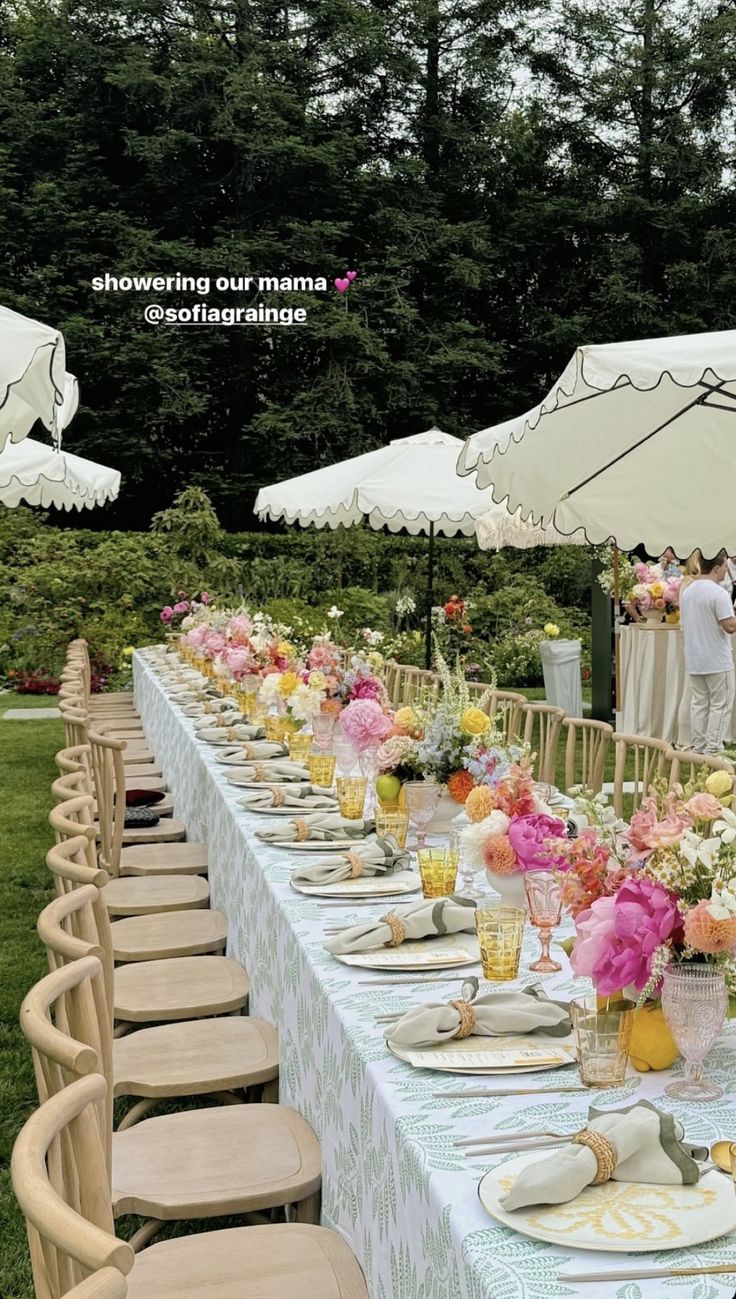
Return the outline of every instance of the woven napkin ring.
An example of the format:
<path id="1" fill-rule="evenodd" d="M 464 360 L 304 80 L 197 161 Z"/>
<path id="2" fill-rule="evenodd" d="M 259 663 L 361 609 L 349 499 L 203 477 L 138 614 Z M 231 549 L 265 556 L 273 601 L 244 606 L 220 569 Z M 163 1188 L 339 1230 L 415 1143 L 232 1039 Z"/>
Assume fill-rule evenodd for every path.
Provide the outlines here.
<path id="1" fill-rule="evenodd" d="M 591 1185 L 601 1185 L 611 1179 L 617 1163 L 617 1158 L 615 1149 L 609 1140 L 599 1132 L 587 1129 L 583 1129 L 571 1138 L 572 1143 L 587 1146 L 595 1156 L 597 1164 L 597 1173 Z"/>
<path id="2" fill-rule="evenodd" d="M 256 782 L 261 783 L 265 782 L 267 778 L 267 773 L 265 767 L 258 763 L 254 768 L 254 778 Z"/>
<path id="3" fill-rule="evenodd" d="M 351 870 L 350 878 L 354 879 L 359 877 L 363 874 L 364 868 L 364 863 L 360 855 L 357 851 L 351 851 L 345 855 L 345 859 L 350 864 Z"/>
<path id="4" fill-rule="evenodd" d="M 471 1035 L 474 1029 L 476 1020 L 474 1010 L 471 1004 L 463 999 L 458 1000 L 453 1000 L 448 1003 L 456 1009 L 460 1017 L 460 1022 L 457 1032 L 452 1036 L 456 1039 L 463 1039 Z"/>
<path id="5" fill-rule="evenodd" d="M 303 818 L 292 818 L 292 823 L 295 827 L 297 832 L 296 837 L 296 842 L 302 842 L 310 837 L 310 828 L 308 822 Z"/>
<path id="6" fill-rule="evenodd" d="M 239 739 L 236 727 L 229 727 L 227 731 L 227 738 L 233 741 Z M 226 724 L 223 721 L 222 725 Z"/>
<path id="7" fill-rule="evenodd" d="M 245 743 L 243 748 L 243 752 L 244 756 L 251 759 L 256 757 L 257 753 L 254 745 L 249 743 Z"/>
<path id="8" fill-rule="evenodd" d="M 400 917 L 394 912 L 389 912 L 379 918 L 381 922 L 386 923 L 391 930 L 392 936 L 384 945 L 387 947 L 396 947 L 402 944 L 406 936 L 406 929 L 404 924 Z"/>
<path id="9" fill-rule="evenodd" d="M 272 807 L 280 807 L 284 805 L 285 801 L 285 794 L 283 790 L 276 786 L 268 786 L 269 790 L 272 795 Z"/>

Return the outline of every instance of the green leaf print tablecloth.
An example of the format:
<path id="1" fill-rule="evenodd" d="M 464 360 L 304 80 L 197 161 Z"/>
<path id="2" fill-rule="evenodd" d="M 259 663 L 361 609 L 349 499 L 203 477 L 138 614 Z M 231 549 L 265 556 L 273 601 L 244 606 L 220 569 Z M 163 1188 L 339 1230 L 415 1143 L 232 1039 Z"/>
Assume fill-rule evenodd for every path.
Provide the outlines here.
<path id="1" fill-rule="evenodd" d="M 722 1239 L 695 1250 L 637 1256 L 574 1251 L 537 1243 L 493 1222 L 480 1206 L 476 1186 L 496 1160 L 468 1157 L 452 1143 L 462 1136 L 545 1128 L 572 1130 L 583 1125 L 589 1103 L 613 1108 L 643 1097 L 679 1116 L 691 1141 L 707 1144 L 727 1135 L 736 1140 L 736 1040 L 728 1028 L 708 1058 L 708 1073 L 727 1089 L 721 1101 L 687 1106 L 662 1095 L 671 1073 L 635 1075 L 617 1092 L 555 1094 L 555 1084 L 578 1082 L 576 1069 L 520 1076 L 517 1085 L 550 1088 L 549 1096 L 435 1100 L 434 1092 L 479 1086 L 514 1087 L 513 1078 L 466 1078 L 415 1070 L 389 1055 L 375 1015 L 421 1001 L 459 995 L 462 970 L 445 986 L 364 988 L 357 983 L 371 974 L 339 963 L 323 950 L 324 926 L 366 920 L 372 909 L 320 910 L 320 901 L 295 894 L 288 885 L 293 858 L 254 839 L 266 818 L 245 812 L 237 803 L 242 791 L 226 782 L 226 769 L 215 762 L 215 749 L 196 740 L 193 721 L 172 701 L 144 658 L 134 655 L 135 701 L 190 838 L 209 842 L 211 904 L 229 916 L 228 953 L 242 960 L 251 978 L 250 1010 L 277 1025 L 280 1045 L 280 1099 L 305 1115 L 320 1139 L 323 1162 L 323 1222 L 343 1234 L 365 1271 L 371 1299 L 555 1299 L 559 1296 L 585 1296 L 589 1299 L 731 1298 L 736 1287 L 736 1239 Z M 732 1261 L 734 1275 L 574 1286 L 557 1279 L 560 1271 Z M 567 997 L 586 988 L 566 967 L 544 985 L 551 996 Z M 528 963 L 539 948 L 534 933 L 529 933 L 524 955 Z M 520 986 L 531 981 L 521 965 Z"/>

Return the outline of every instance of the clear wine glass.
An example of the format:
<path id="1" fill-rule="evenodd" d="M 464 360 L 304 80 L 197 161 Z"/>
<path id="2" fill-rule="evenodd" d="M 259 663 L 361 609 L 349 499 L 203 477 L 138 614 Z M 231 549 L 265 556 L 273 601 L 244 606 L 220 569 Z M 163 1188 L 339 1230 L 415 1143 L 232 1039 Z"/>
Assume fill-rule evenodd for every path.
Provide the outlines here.
<path id="1" fill-rule="evenodd" d="M 335 717 L 334 713 L 317 713 L 312 718 L 312 731 L 314 739 L 314 748 L 321 752 L 326 752 L 330 746 L 335 724 Z"/>
<path id="2" fill-rule="evenodd" d="M 553 929 L 559 924 L 562 907 L 562 886 L 554 870 L 527 871 L 523 877 L 531 924 L 538 929 L 541 947 L 540 955 L 536 962 L 529 966 L 530 971 L 542 973 L 553 973 L 561 970 L 561 965 L 550 957 L 550 943 Z"/>
<path id="3" fill-rule="evenodd" d="M 337 774 L 341 776 L 348 776 L 354 773 L 359 758 L 358 751 L 352 743 L 343 737 L 339 736 L 334 739 L 332 749 L 336 758 L 336 766 Z"/>
<path id="4" fill-rule="evenodd" d="M 457 863 L 462 886 L 460 890 L 460 895 L 473 900 L 480 900 L 484 895 L 475 885 L 476 868 L 471 865 L 463 858 L 462 849 L 461 832 L 454 827 L 449 830 L 448 839 L 449 851 L 454 855 Z"/>
<path id="5" fill-rule="evenodd" d="M 440 790 L 435 781 L 429 780 L 423 781 L 407 781 L 404 786 L 406 809 L 411 821 L 415 825 L 417 833 L 416 850 L 424 848 L 426 840 L 426 828 L 435 813 L 440 798 Z"/>
<path id="6" fill-rule="evenodd" d="M 685 1061 L 683 1077 L 665 1087 L 666 1094 L 680 1099 L 697 1101 L 715 1099 L 724 1093 L 720 1086 L 705 1079 L 702 1061 L 714 1043 L 724 1024 L 728 1003 L 728 996 L 723 972 L 705 963 L 669 965 L 664 973 L 661 999 L 665 1020 L 672 1036 Z"/>

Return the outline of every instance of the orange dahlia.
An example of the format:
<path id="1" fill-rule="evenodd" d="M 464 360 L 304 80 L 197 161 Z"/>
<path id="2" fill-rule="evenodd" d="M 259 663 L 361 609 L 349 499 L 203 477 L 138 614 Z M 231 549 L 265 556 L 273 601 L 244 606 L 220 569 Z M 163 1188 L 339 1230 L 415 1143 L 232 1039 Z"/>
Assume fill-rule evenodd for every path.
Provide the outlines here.
<path id="1" fill-rule="evenodd" d="M 708 909 L 708 901 L 702 900 L 686 914 L 684 921 L 684 933 L 686 944 L 707 955 L 728 951 L 736 951 L 736 918 L 726 919 L 715 919 Z"/>
<path id="2" fill-rule="evenodd" d="M 486 784 L 474 788 L 468 793 L 465 803 L 465 811 L 470 821 L 475 823 L 484 820 L 494 809 L 494 799 L 492 790 Z"/>
<path id="3" fill-rule="evenodd" d="M 490 835 L 486 842 L 483 851 L 484 864 L 489 871 L 500 876 L 509 876 L 517 870 L 517 858 L 508 836 L 504 834 Z"/>
<path id="4" fill-rule="evenodd" d="M 452 773 L 448 780 L 447 785 L 448 791 L 456 802 L 464 805 L 468 797 L 474 786 L 473 778 L 467 770 L 460 769 Z"/>

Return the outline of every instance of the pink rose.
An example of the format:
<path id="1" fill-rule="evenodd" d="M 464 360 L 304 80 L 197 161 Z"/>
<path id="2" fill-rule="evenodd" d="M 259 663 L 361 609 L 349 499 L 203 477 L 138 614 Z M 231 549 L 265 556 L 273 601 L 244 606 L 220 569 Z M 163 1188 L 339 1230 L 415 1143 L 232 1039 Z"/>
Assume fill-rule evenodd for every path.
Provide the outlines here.
<path id="1" fill-rule="evenodd" d="M 212 602 L 212 597 L 206 591 L 200 592 L 199 601 L 205 605 Z"/>
<path id="2" fill-rule="evenodd" d="M 247 673 L 251 664 L 251 657 L 250 653 L 246 648 L 240 647 L 232 647 L 226 652 L 224 656 L 229 672 L 235 680 L 238 680 Z"/>
<path id="3" fill-rule="evenodd" d="M 670 847 L 679 843 L 685 830 L 691 825 L 691 816 L 685 813 L 682 805 L 677 806 L 672 801 L 662 821 L 658 819 L 658 811 L 655 799 L 650 797 L 644 800 L 638 810 L 633 816 L 626 836 L 633 849 L 640 855 L 647 855 L 655 849 Z"/>
<path id="4" fill-rule="evenodd" d="M 165 606 L 160 613 L 160 618 L 162 622 L 166 623 L 170 622 L 172 618 L 174 613 L 174 609 L 170 606 Z"/>
<path id="5" fill-rule="evenodd" d="M 173 612 L 176 614 L 180 614 L 188 612 L 190 607 L 188 601 L 178 601 L 173 608 Z"/>
<path id="6" fill-rule="evenodd" d="M 378 703 L 369 699 L 357 699 L 352 702 L 342 711 L 340 720 L 343 735 L 360 751 L 379 745 L 386 739 L 393 729 L 391 720 L 387 717 Z"/>
<path id="7" fill-rule="evenodd" d="M 714 821 L 723 813 L 723 806 L 717 798 L 708 792 L 701 792 L 693 795 L 685 805 L 686 810 L 694 820 Z"/>
<path id="8" fill-rule="evenodd" d="M 576 918 L 577 939 L 570 959 L 574 973 L 591 977 L 599 995 L 609 995 L 633 984 L 639 992 L 648 982 L 653 954 L 683 926 L 674 895 L 646 876 L 640 875 L 626 880 L 615 895 L 600 897 Z"/>
<path id="9" fill-rule="evenodd" d="M 351 700 L 356 699 L 371 699 L 375 700 L 381 692 L 381 686 L 379 682 L 376 678 L 370 676 L 368 677 L 360 678 L 356 681 L 351 690 L 350 695 Z"/>
<path id="10" fill-rule="evenodd" d="M 525 871 L 548 869 L 567 869 L 568 865 L 566 859 L 555 852 L 549 841 L 566 837 L 565 822 L 542 812 L 512 817 L 507 836 L 517 857 L 519 869 Z"/>
<path id="11" fill-rule="evenodd" d="M 333 668 L 337 665 L 338 659 L 338 655 L 334 645 L 327 642 L 323 642 L 317 641 L 312 647 L 308 655 L 307 662 L 309 669 L 316 669 Z"/>

